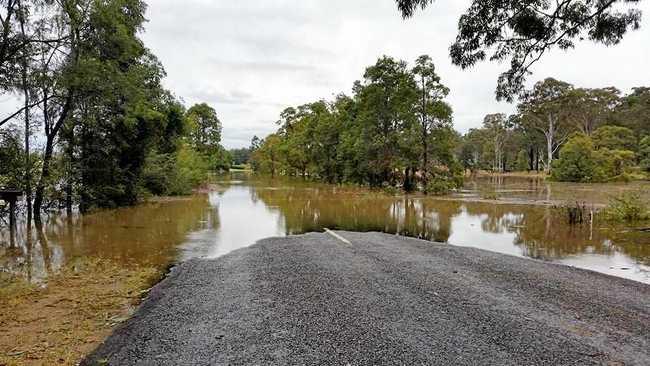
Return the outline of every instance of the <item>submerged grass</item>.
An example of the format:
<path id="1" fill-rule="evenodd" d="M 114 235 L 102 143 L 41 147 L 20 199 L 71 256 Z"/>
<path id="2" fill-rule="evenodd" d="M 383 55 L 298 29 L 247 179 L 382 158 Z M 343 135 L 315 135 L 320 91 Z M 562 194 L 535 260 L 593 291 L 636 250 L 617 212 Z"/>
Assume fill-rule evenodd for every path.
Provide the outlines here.
<path id="1" fill-rule="evenodd" d="M 113 262 L 102 260 L 85 260 L 63 268 L 59 273 L 49 278 L 45 286 L 31 284 L 18 277 L 0 274 L 0 348 L 0 365 L 75 365 L 105 339 L 110 333 L 113 327 L 129 317 L 148 288 L 161 277 L 160 271 L 150 267 L 127 268 Z"/>
<path id="2" fill-rule="evenodd" d="M 603 216 L 607 221 L 614 222 L 635 222 L 647 220 L 650 220 L 650 204 L 642 198 L 641 194 L 637 192 L 628 192 L 611 198 L 609 203 L 602 211 Z"/>

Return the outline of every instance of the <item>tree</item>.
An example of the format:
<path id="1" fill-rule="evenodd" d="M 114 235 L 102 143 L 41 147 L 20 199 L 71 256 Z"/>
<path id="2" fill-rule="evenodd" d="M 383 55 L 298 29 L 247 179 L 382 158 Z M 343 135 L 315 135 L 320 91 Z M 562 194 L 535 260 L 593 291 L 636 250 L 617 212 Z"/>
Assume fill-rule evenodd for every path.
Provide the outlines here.
<path id="1" fill-rule="evenodd" d="M 281 138 L 275 134 L 271 134 L 261 141 L 260 146 L 252 153 L 253 167 L 258 171 L 266 174 L 270 174 L 273 178 L 279 173 L 281 166 L 281 155 L 280 151 L 281 147 Z"/>
<path id="2" fill-rule="evenodd" d="M 419 132 L 421 143 L 421 161 L 420 168 L 423 173 L 423 186 L 427 186 L 430 167 L 431 147 L 436 142 L 431 140 L 435 130 L 451 127 L 452 108 L 443 100 L 449 93 L 449 89 L 440 82 L 440 77 L 436 74 L 435 67 L 430 56 L 424 55 L 417 58 L 413 72 L 419 87 L 420 100 L 416 107 L 419 118 L 420 127 Z"/>
<path id="3" fill-rule="evenodd" d="M 639 87 L 633 88 L 633 92 L 622 98 L 615 111 L 613 118 L 619 125 L 629 128 L 639 135 L 642 136 L 650 135 L 650 87 Z"/>
<path id="4" fill-rule="evenodd" d="M 395 183 L 395 171 L 400 168 L 400 148 L 406 148 L 400 132 L 410 129 L 416 121 L 416 116 L 411 113 L 418 97 L 417 89 L 413 77 L 405 61 L 397 61 L 390 57 L 384 55 L 373 65 L 367 68 L 364 74 L 364 84 L 358 84 L 355 93 L 359 104 L 358 119 L 360 136 L 362 143 L 356 153 L 360 154 L 358 160 L 364 165 L 363 169 L 367 171 L 371 185 L 391 184 Z M 409 155 L 418 157 L 412 150 Z M 413 148 L 412 144 L 408 144 L 409 149 Z"/>
<path id="5" fill-rule="evenodd" d="M 214 109 L 205 103 L 193 105 L 187 112 L 188 130 L 192 144 L 200 150 L 207 152 L 218 147 L 221 140 L 222 125 Z"/>
<path id="6" fill-rule="evenodd" d="M 492 170 L 496 172 L 504 172 L 504 164 L 503 157 L 504 153 L 503 148 L 507 137 L 508 129 L 508 121 L 505 114 L 490 114 L 484 117 L 483 125 L 487 132 L 493 149 L 493 159 Z"/>
<path id="7" fill-rule="evenodd" d="M 352 97 L 340 94 L 331 102 L 323 100 L 287 108 L 281 113 L 277 131 L 262 142 L 255 140 L 251 163 L 255 171 L 274 175 L 278 174 L 307 177 L 328 182 L 349 182 L 366 185 L 399 187 L 407 191 L 421 188 L 432 193 L 445 192 L 461 183 L 462 169 L 453 151 L 462 138 L 452 128 L 451 108 L 442 100 L 449 92 L 440 82 L 430 58 L 426 56 L 420 57 L 412 70 L 406 62 L 384 56 L 365 70 L 363 81 L 354 82 Z"/>
<path id="8" fill-rule="evenodd" d="M 601 162 L 595 150 L 592 140 L 587 135 L 578 134 L 570 138 L 560 152 L 560 159 L 555 162 L 552 175 L 553 179 L 560 181 L 577 182 L 599 182 L 605 180 L 605 174 L 601 166 Z"/>
<path id="9" fill-rule="evenodd" d="M 239 149 L 234 149 L 228 150 L 232 157 L 233 163 L 233 164 L 238 165 L 242 165 L 248 163 L 250 159 L 251 151 L 249 148 L 237 148 Z"/>
<path id="10" fill-rule="evenodd" d="M 533 129 L 538 131 L 545 137 L 546 143 L 546 157 L 545 172 L 550 172 L 554 155 L 561 145 L 568 137 L 572 129 L 568 122 L 568 112 L 566 98 L 568 93 L 573 89 L 572 85 L 552 78 L 548 78 L 543 81 L 536 83 L 533 89 L 526 92 L 518 108 L 521 115 L 519 122 L 524 129 Z"/>
<path id="11" fill-rule="evenodd" d="M 25 163 L 23 146 L 22 146 L 20 133 L 18 128 L 8 128 L 6 129 L 0 129 L 0 165 L 2 168 L 0 171 L 0 187 L 5 188 L 22 188 L 24 181 L 23 173 L 25 169 L 24 165 Z"/>
<path id="12" fill-rule="evenodd" d="M 569 112 L 569 116 L 574 122 L 577 129 L 586 135 L 590 135 L 613 114 L 620 101 L 619 95 L 620 91 L 612 86 L 608 88 L 589 89 L 583 88 L 578 88 L 571 91 L 567 94 L 567 109 Z"/>
<path id="13" fill-rule="evenodd" d="M 585 39 L 608 46 L 618 44 L 629 30 L 635 30 L 640 27 L 641 11 L 634 6 L 639 1 L 618 0 L 596 1 L 586 0 L 564 1 L 519 1 L 473 0 L 471 5 L 459 21 L 459 29 L 456 40 L 450 48 L 450 55 L 453 63 L 463 68 L 468 68 L 489 57 L 489 61 L 501 61 L 509 59 L 510 69 L 499 76 L 496 97 L 512 101 L 515 96 L 522 92 L 525 79 L 533 65 L 547 52 L 556 47 L 564 50 L 574 48 L 576 43 Z M 424 8 L 431 4 L 434 0 L 395 0 L 404 18 L 412 17 L 418 8 Z"/>
<path id="14" fill-rule="evenodd" d="M 608 126 L 610 125 L 601 127 L 595 131 L 592 137 L 596 148 L 598 149 L 621 150 L 625 150 L 632 151 L 636 150 L 637 144 L 637 139 L 634 132 L 628 128 L 617 126 Z"/>
<path id="15" fill-rule="evenodd" d="M 480 169 L 483 163 L 483 154 L 484 150 L 483 147 L 488 139 L 485 129 L 478 129 L 474 128 L 469 130 L 463 137 L 460 155 L 461 155 L 461 162 L 464 168 L 474 172 Z"/>

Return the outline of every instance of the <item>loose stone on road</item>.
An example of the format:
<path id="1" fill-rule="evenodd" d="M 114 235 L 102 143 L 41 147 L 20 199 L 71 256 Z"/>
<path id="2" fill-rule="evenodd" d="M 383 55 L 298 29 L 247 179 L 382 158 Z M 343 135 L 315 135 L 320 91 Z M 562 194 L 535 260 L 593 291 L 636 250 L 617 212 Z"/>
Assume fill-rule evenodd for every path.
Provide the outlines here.
<path id="1" fill-rule="evenodd" d="M 477 365 L 489 364 L 508 365 L 646 365 L 650 364 L 650 286 L 640 283 L 564 266 L 494 253 L 377 233 L 334 232 L 265 239 L 250 247 L 238 250 L 215 260 L 191 260 L 176 267 L 167 278 L 155 287 L 134 316 L 119 327 L 109 339 L 84 361 L 84 365 L 231 365 L 268 364 L 389 365 L 402 364 Z M 353 245 L 344 244 L 337 236 L 343 238 Z"/>

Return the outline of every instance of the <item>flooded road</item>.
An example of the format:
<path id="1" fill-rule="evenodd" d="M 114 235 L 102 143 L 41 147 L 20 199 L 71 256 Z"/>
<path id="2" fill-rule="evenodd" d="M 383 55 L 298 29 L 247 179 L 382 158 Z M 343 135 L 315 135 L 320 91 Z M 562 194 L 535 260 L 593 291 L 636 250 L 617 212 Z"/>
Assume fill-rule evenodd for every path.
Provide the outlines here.
<path id="1" fill-rule="evenodd" d="M 464 190 L 455 196 L 461 200 L 440 199 L 418 196 L 392 196 L 355 187 L 335 186 L 297 181 L 256 179 L 240 174 L 216 180 L 209 193 L 186 198 L 161 200 L 136 207 L 100 212 L 82 217 L 52 217 L 42 228 L 34 227 L 30 235 L 21 229 L 12 247 L 6 229 L 0 233 L 0 269 L 38 281 L 65 264 L 80 258 L 91 257 L 107 258 L 129 265 L 145 264 L 161 267 L 193 257 L 213 258 L 251 244 L 262 238 L 321 231 L 325 228 L 355 231 L 378 231 L 409 236 L 456 245 L 475 247 L 502 253 L 556 262 L 622 277 L 650 284 L 650 233 L 621 226 L 611 226 L 596 220 L 593 225 L 569 226 L 560 211 L 550 206 L 523 204 L 530 199 L 555 202 L 571 199 L 597 204 L 606 203 L 609 195 L 628 190 L 650 192 L 641 183 L 601 185 L 570 185 L 544 182 L 538 179 L 505 178 L 497 180 L 485 179 L 468 182 Z M 500 203 L 466 201 L 480 196 L 483 189 L 490 189 L 497 193 Z"/>

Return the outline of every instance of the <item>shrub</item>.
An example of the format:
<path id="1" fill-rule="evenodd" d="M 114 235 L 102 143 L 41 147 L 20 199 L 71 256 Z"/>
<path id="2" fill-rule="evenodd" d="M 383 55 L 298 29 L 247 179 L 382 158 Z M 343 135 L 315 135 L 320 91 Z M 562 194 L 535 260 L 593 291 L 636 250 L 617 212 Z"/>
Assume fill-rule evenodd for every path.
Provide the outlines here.
<path id="1" fill-rule="evenodd" d="M 598 150 L 595 155 L 605 175 L 608 180 L 622 180 L 618 177 L 624 176 L 627 171 L 635 165 L 636 159 L 636 155 L 633 151 L 625 150 L 612 150 L 605 148 L 604 149 Z"/>
<path id="2" fill-rule="evenodd" d="M 639 147 L 639 153 L 640 165 L 643 170 L 650 173 L 650 136 L 647 136 L 641 140 Z"/>
<path id="3" fill-rule="evenodd" d="M 425 188 L 425 193 L 439 196 L 448 194 L 453 190 L 462 187 L 463 183 L 463 169 L 461 165 L 455 161 L 450 163 L 448 169 L 435 168 L 430 171 L 430 177 Z"/>
<path id="4" fill-rule="evenodd" d="M 153 152 L 147 156 L 143 172 L 142 181 L 142 186 L 150 193 L 156 195 L 183 195 L 191 193 L 192 189 L 196 187 L 207 180 L 210 163 L 207 158 L 187 145 L 181 145 L 175 154 L 161 154 Z"/>
<path id="5" fill-rule="evenodd" d="M 451 181 L 440 177 L 436 177 L 429 181 L 426 188 L 426 192 L 436 196 L 440 196 L 448 194 L 455 188 L 455 184 Z"/>
<path id="6" fill-rule="evenodd" d="M 593 142 L 588 136 L 580 134 L 572 136 L 560 151 L 560 158 L 553 163 L 552 179 L 559 181 L 580 182 L 597 182 L 604 181 L 606 177 L 602 167 L 602 156 L 595 151 Z"/>
<path id="7" fill-rule="evenodd" d="M 639 193 L 633 192 L 628 192 L 616 197 L 612 197 L 607 207 L 602 212 L 605 219 L 611 221 L 630 222 L 646 220 L 650 219 L 650 213 L 648 210 L 648 203 L 644 201 Z"/>

